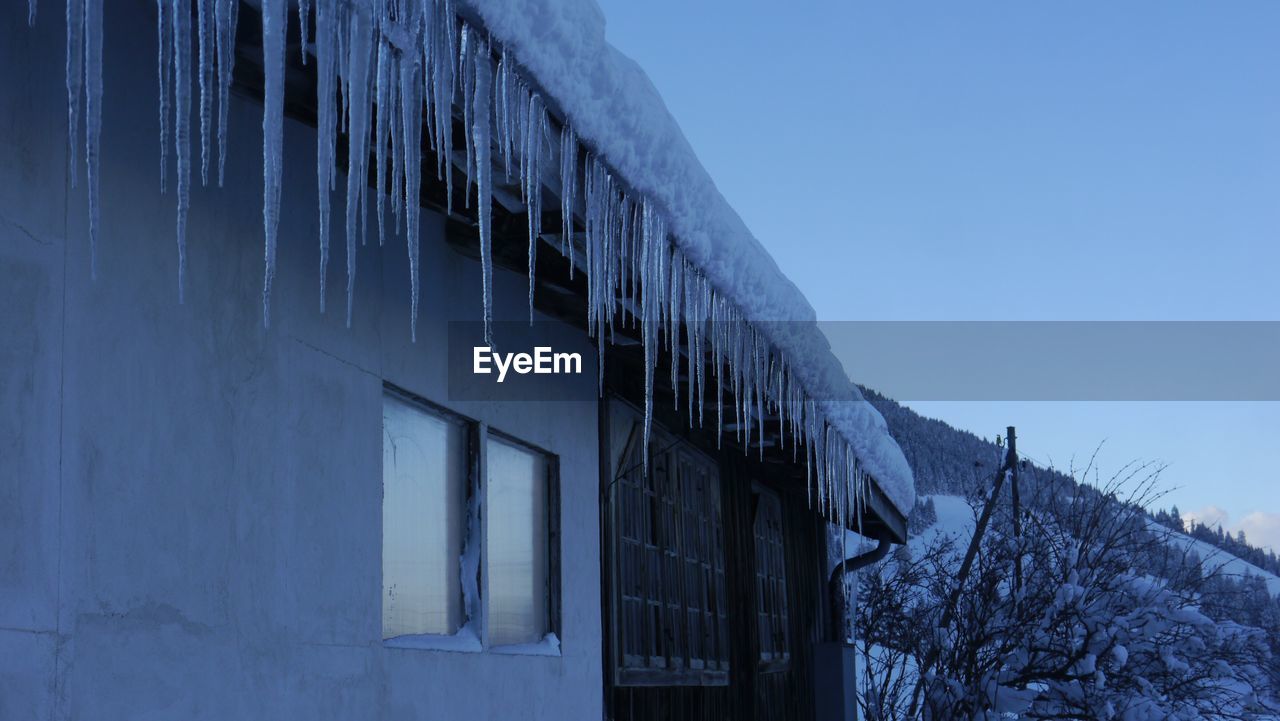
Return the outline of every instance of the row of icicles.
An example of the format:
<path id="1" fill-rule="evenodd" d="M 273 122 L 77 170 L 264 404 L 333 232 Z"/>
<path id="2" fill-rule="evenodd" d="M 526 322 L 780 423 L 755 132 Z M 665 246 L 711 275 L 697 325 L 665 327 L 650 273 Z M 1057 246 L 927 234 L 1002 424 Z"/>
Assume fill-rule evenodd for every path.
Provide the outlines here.
<path id="1" fill-rule="evenodd" d="M 495 167 L 510 182 L 518 180 L 528 216 L 529 304 L 532 321 L 537 242 L 542 233 L 542 183 L 559 182 L 562 222 L 558 249 L 588 274 L 588 333 L 598 341 L 602 388 L 605 346 L 625 324 L 640 330 L 645 357 L 645 443 L 649 438 L 661 345 L 668 349 L 675 406 L 680 409 L 681 357 L 709 360 L 715 379 L 705 377 L 704 363 L 685 361 L 689 423 L 703 421 L 706 396 L 711 395 L 719 434 L 726 430 L 726 390 L 733 400 L 728 421 L 745 448 L 754 441 L 764 453 L 764 420 L 776 418 L 782 438 L 791 437 L 793 456 L 803 447 L 816 502 L 842 525 L 863 497 L 866 480 L 847 441 L 832 429 L 796 379 L 785 357 L 671 245 L 661 211 L 645 198 L 634 198 L 599 158 L 581 145 L 567 121 L 556 130 L 542 99 L 518 73 L 514 57 L 480 30 L 457 18 L 451 0 L 318 1 L 299 0 L 303 61 L 317 64 L 317 152 L 321 308 L 323 312 L 330 240 L 330 196 L 337 186 L 336 146 L 340 129 L 347 136 L 349 164 L 345 203 L 347 325 L 351 323 L 357 247 L 366 241 L 370 155 L 374 163 L 374 213 L 379 245 L 386 241 L 389 197 L 391 232 L 405 235 L 411 276 L 411 333 L 417 337 L 421 140 L 424 128 L 452 208 L 453 111 L 461 101 L 467 206 L 474 200 L 479 229 L 485 338 L 492 344 L 492 192 Z M 189 130 L 194 66 L 199 97 L 200 183 L 207 186 L 216 138 L 218 186 L 224 182 L 229 95 L 233 74 L 239 0 L 157 0 L 158 69 L 162 191 L 167 191 L 170 137 L 176 159 L 178 282 L 180 301 L 185 291 L 185 241 L 193 158 Z M 70 154 L 75 184 L 80 105 L 83 97 L 92 266 L 96 269 L 102 81 L 102 0 L 67 0 L 67 84 Z M 268 326 L 284 168 L 282 152 L 287 0 L 263 0 L 264 100 L 263 131 L 265 263 L 262 322 Z M 582 217 L 584 258 L 576 258 L 573 218 Z M 34 23 L 36 0 L 29 0 L 30 21 Z M 313 11 L 316 37 L 307 39 Z"/>

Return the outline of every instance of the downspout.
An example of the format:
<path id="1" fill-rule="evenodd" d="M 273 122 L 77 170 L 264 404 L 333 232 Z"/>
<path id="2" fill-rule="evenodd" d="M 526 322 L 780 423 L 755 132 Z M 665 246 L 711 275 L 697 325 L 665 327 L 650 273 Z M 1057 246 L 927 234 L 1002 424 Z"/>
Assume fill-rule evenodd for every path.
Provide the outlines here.
<path id="1" fill-rule="evenodd" d="M 831 613 L 831 628 L 829 632 L 829 640 L 836 643 L 845 644 L 848 637 L 847 630 L 848 609 L 843 588 L 843 582 L 846 574 L 856 571 L 880 560 L 886 556 L 892 543 L 887 535 L 882 535 L 876 547 L 868 552 L 845 559 L 835 566 L 831 573 L 828 585 Z"/>

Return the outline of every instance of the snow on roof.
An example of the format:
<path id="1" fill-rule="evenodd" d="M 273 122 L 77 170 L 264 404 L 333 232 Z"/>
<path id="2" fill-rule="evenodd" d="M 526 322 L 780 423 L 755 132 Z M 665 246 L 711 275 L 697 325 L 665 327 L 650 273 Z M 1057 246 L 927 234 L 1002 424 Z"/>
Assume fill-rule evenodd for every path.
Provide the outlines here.
<path id="1" fill-rule="evenodd" d="M 494 167 L 518 174 L 530 221 L 530 270 L 541 231 L 541 200 L 548 161 L 559 161 L 558 183 L 565 216 L 581 213 L 584 220 L 590 332 L 602 342 L 619 314 L 618 296 L 641 323 L 646 362 L 646 434 L 659 344 L 679 345 L 682 326 L 691 357 L 709 350 L 718 385 L 690 372 L 689 413 L 697 385 L 701 396 L 724 385 L 732 390 L 749 438 L 751 418 L 774 410 L 796 440 L 804 440 L 819 502 L 842 517 L 863 494 L 868 473 L 904 516 L 915 502 L 912 473 L 882 418 L 849 381 L 816 322 L 815 313 L 721 195 L 643 70 L 605 42 L 603 14 L 593 0 L 467 0 L 457 9 L 451 0 L 316 0 L 314 41 L 306 48 L 317 68 L 317 144 L 318 198 L 322 271 L 328 260 L 330 187 L 336 187 L 337 93 L 341 87 L 351 175 L 365 179 L 372 151 L 378 182 L 374 195 L 379 234 L 383 233 L 384 203 L 390 197 L 391 222 L 407 229 L 414 321 L 418 296 L 417 246 L 422 132 L 430 134 L 433 147 L 464 150 L 468 186 L 475 184 L 486 324 L 491 318 L 491 198 Z M 192 95 L 199 96 L 201 183 L 208 183 L 209 158 L 217 148 L 219 185 L 226 139 L 225 114 L 235 55 L 237 0 L 202 2 L 199 23 L 159 2 L 161 143 L 167 153 L 170 105 L 176 119 L 172 141 L 177 158 L 179 287 L 193 155 L 190 134 L 175 132 L 191 117 Z M 281 185 L 287 176 L 282 147 L 286 33 L 290 0 L 251 0 L 262 9 L 264 90 L 264 323 L 269 322 Z M 67 92 L 73 168 L 83 98 L 91 249 L 97 238 L 97 157 L 101 112 L 102 0 L 84 0 L 84 13 L 68 13 Z M 357 257 L 357 217 L 368 204 L 367 182 L 345 186 L 348 323 Z M 305 46 L 312 3 L 296 3 Z M 447 153 L 436 153 L 437 170 L 453 191 Z M 464 138 L 454 138 L 452 117 L 457 104 L 462 104 Z M 574 256 L 573 226 L 560 233 L 561 250 Z M 548 105 L 564 116 L 557 144 Z M 587 154 L 579 168 L 579 139 Z M 199 77 L 199 92 L 193 93 L 191 75 Z M 291 175 L 307 163 L 290 163 Z"/>
<path id="2" fill-rule="evenodd" d="M 629 185 L 661 206 L 676 245 L 750 320 L 803 321 L 804 326 L 771 322 L 761 326 L 778 335 L 781 330 L 794 330 L 785 337 L 769 338 L 794 362 L 811 397 L 823 399 L 849 398 L 848 402 L 827 401 L 822 404 L 826 417 L 854 447 L 855 454 L 900 511 L 908 514 L 915 500 L 912 472 L 882 418 L 849 381 L 815 322 L 817 316 L 801 292 L 783 273 L 718 190 L 643 69 L 605 41 L 605 19 L 595 0 L 463 0 L 495 38 L 502 40 L 538 84 L 552 96 L 580 137 L 589 141 Z"/>

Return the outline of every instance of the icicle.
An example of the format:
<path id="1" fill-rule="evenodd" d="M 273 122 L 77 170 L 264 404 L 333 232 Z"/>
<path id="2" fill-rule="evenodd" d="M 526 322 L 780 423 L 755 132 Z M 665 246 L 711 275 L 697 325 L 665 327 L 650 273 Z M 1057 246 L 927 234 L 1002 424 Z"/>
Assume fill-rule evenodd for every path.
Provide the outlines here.
<path id="1" fill-rule="evenodd" d="M 298 5 L 298 16 L 301 40 L 300 49 L 301 63 L 305 66 L 307 63 L 307 52 L 309 28 L 310 0 L 299 0 Z M 325 0 L 317 0 L 322 3 Z"/>
<path id="2" fill-rule="evenodd" d="M 505 179 L 510 182 L 512 175 L 512 120 L 510 111 L 511 75 L 511 60 L 505 48 L 503 48 L 500 58 L 497 76 L 498 80 L 495 84 L 495 95 L 497 99 L 494 107 L 499 133 L 498 143 L 500 155 L 503 161 Z"/>
<path id="3" fill-rule="evenodd" d="M 540 172 L 542 141 L 546 119 L 538 94 L 532 94 L 528 104 L 529 121 L 525 130 L 526 136 L 525 148 L 527 169 L 525 194 L 526 198 L 529 240 L 528 251 L 528 303 L 530 325 L 534 322 L 534 298 L 536 283 L 536 255 L 538 238 L 541 233 L 541 187 Z"/>
<path id="4" fill-rule="evenodd" d="M 364 191 L 368 184 L 369 128 L 370 101 L 368 80 L 372 53 L 372 26 L 366 10 L 360 7 L 353 7 L 350 13 L 348 72 L 350 77 L 348 86 L 351 94 L 349 112 L 347 196 L 346 201 L 347 280 L 346 324 L 351 328 L 356 270 L 357 224 L 363 204 Z"/>
<path id="5" fill-rule="evenodd" d="M 695 367 L 701 365 L 701 359 L 695 355 L 694 337 L 695 333 L 694 306 L 694 284 L 697 278 L 692 273 L 690 268 L 686 263 L 682 265 L 683 277 L 681 281 L 684 331 L 685 335 L 684 342 L 688 356 L 688 384 L 686 397 L 688 424 L 692 427 L 694 422 L 694 398 L 697 387 L 697 380 Z"/>
<path id="6" fill-rule="evenodd" d="M 530 93 L 522 84 L 518 84 L 513 102 L 516 108 L 514 115 L 514 127 L 518 135 L 518 152 L 520 164 L 519 171 L 519 180 L 522 199 L 527 203 L 528 179 L 530 160 L 527 145 L 528 140 L 529 112 L 529 103 Z"/>
<path id="7" fill-rule="evenodd" d="M 471 56 L 473 43 L 471 37 L 470 27 L 464 23 L 461 30 L 458 68 L 460 73 L 463 115 L 464 147 L 464 171 L 465 183 L 463 189 L 463 208 L 469 208 L 471 187 L 475 179 L 475 153 L 472 135 L 474 122 L 472 118 L 475 102 L 473 85 L 475 73 L 475 67 Z"/>
<path id="8" fill-rule="evenodd" d="M 102 96 L 103 0 L 84 0 L 84 23 L 83 27 L 85 46 L 84 54 L 85 68 L 84 72 L 86 96 L 86 128 L 85 155 L 87 166 L 89 205 L 89 224 L 91 255 L 91 276 L 96 279 L 97 263 L 97 243 L 99 231 L 100 208 L 99 201 L 99 146 L 102 118 Z"/>
<path id="9" fill-rule="evenodd" d="M 348 6 L 336 3 L 334 20 L 337 31 L 336 39 L 335 70 L 337 74 L 339 92 L 338 97 L 341 103 L 338 126 L 338 133 L 347 133 L 349 128 L 350 82 L 347 66 L 349 31 L 343 33 L 344 22 L 347 18 Z M 336 185 L 336 172 L 334 181 Z"/>
<path id="10" fill-rule="evenodd" d="M 367 245 L 368 235 L 368 191 L 367 186 L 360 188 L 359 197 L 359 227 L 360 245 L 363 246 Z M 367 138 L 363 144 L 366 151 L 370 150 L 370 142 Z M 368 170 L 368 160 L 366 159 L 363 164 L 367 174 Z M 366 112 L 371 113 L 373 108 L 369 107 Z M 369 122 L 371 125 L 372 121 L 370 118 Z"/>
<path id="11" fill-rule="evenodd" d="M 681 285 L 682 278 L 681 273 L 682 262 L 674 253 L 670 271 L 670 284 L 668 296 L 669 303 L 668 320 L 668 342 L 671 358 L 671 365 L 670 370 L 674 409 L 678 411 L 680 406 L 679 402 L 680 332 L 680 303 L 682 290 Z"/>
<path id="12" fill-rule="evenodd" d="M 602 279 L 598 287 L 599 296 L 597 302 L 600 308 L 597 314 L 598 335 L 603 337 L 611 326 L 614 307 L 614 285 L 615 249 L 624 211 L 622 196 L 615 187 L 612 176 L 605 174 L 606 226 L 602 239 L 601 258 L 597 272 L 601 275 Z"/>
<path id="13" fill-rule="evenodd" d="M 416 53 L 420 58 L 422 72 L 423 98 L 426 105 L 423 115 L 424 125 L 421 135 L 425 136 L 427 143 L 437 160 L 437 169 L 441 161 L 436 146 L 436 136 L 435 123 L 436 113 L 432 103 L 435 96 L 435 90 L 433 84 L 435 79 L 432 67 L 433 57 L 433 48 L 436 36 L 435 25 L 435 14 L 425 11 L 422 16 L 426 26 L 419 27 L 414 31 L 419 33 L 423 40 L 420 44 L 421 53 Z"/>
<path id="14" fill-rule="evenodd" d="M 633 279 L 635 274 L 633 266 L 637 257 L 634 251 L 634 238 L 638 228 L 637 218 L 638 206 L 634 203 L 629 203 L 623 222 L 620 241 L 619 263 L 621 276 L 619 280 L 622 295 L 622 314 L 621 323 L 625 327 L 627 320 L 627 309 L 633 306 L 634 295 L 631 291 L 633 286 Z"/>
<path id="15" fill-rule="evenodd" d="M 239 0 L 216 0 L 214 13 L 215 27 L 215 40 L 217 44 L 218 102 L 218 184 L 220 188 L 224 184 L 230 98 L 229 93 L 232 82 L 235 57 L 235 44 L 238 16 Z"/>
<path id="16" fill-rule="evenodd" d="M 734 402 L 735 437 L 741 443 L 744 424 L 743 413 L 742 370 L 742 339 L 738 323 L 734 318 L 728 326 L 729 344 L 730 387 Z"/>
<path id="17" fill-rule="evenodd" d="M 507 56 L 507 50 L 504 46 L 498 69 L 499 80 L 497 94 L 500 100 L 497 105 L 499 121 L 498 125 L 500 136 L 498 144 L 499 151 L 502 156 L 502 167 L 508 181 L 511 181 L 511 169 L 512 157 L 515 153 L 515 141 L 512 130 L 514 122 L 511 112 L 511 96 L 515 89 L 515 80 L 512 76 L 511 63 L 511 56 Z"/>
<path id="18" fill-rule="evenodd" d="M 454 91 L 454 74 L 455 22 L 451 4 L 446 0 L 436 5 L 437 16 L 431 26 L 436 31 L 428 45 L 431 56 L 430 66 L 432 73 L 433 106 L 435 111 L 435 145 L 437 157 L 437 174 L 446 182 L 446 204 L 448 209 L 452 210 L 452 173 L 450 157 L 452 150 L 452 127 L 451 110 Z"/>
<path id="19" fill-rule="evenodd" d="M 700 278 L 691 266 L 686 269 L 688 274 L 684 283 L 684 302 L 685 344 L 687 348 L 688 360 L 688 375 L 687 412 L 689 425 L 693 426 L 696 418 L 695 413 L 696 399 L 698 392 L 699 369 L 705 360 L 697 353 L 698 323 L 698 295 Z"/>
<path id="20" fill-rule="evenodd" d="M 622 251 L 626 243 L 626 236 L 630 230 L 632 205 L 626 192 L 618 192 L 617 196 L 616 217 L 616 232 L 611 232 L 609 238 L 608 267 L 606 275 L 606 288 L 605 295 L 607 328 L 611 339 L 615 332 L 615 322 L 618 306 L 617 302 L 619 282 L 620 265 L 623 261 Z"/>
<path id="21" fill-rule="evenodd" d="M 177 160 L 177 225 L 176 238 L 178 250 L 178 294 L 180 303 L 184 302 L 186 250 L 186 225 L 190 191 L 191 163 L 190 152 L 191 58 L 191 9 L 190 0 L 173 0 L 172 18 L 173 22 L 175 92 L 174 97 L 175 119 L 174 136 Z"/>
<path id="22" fill-rule="evenodd" d="M 765 424 L 765 386 L 768 376 L 763 348 L 763 342 L 757 333 L 753 331 L 753 353 L 756 360 L 753 365 L 755 376 L 753 383 L 755 390 L 758 441 L 760 445 L 760 460 L 763 461 Z"/>
<path id="23" fill-rule="evenodd" d="M 167 169 L 169 122 L 169 94 L 171 78 L 172 26 L 169 14 L 168 0 L 157 0 L 157 34 L 158 46 L 157 69 L 159 88 L 160 189 L 162 194 L 167 191 Z M 74 165 L 75 145 L 74 139 L 76 121 L 73 116 L 70 120 L 72 138 L 72 162 Z M 70 55 L 73 42 L 71 38 L 72 26 L 68 24 L 68 70 L 71 65 Z M 84 0 L 68 0 L 68 7 L 74 2 L 80 2 Z M 73 172 L 72 180 L 74 186 L 76 176 Z"/>
<path id="24" fill-rule="evenodd" d="M 391 184 L 391 202 L 393 217 L 393 228 L 398 235 L 403 212 L 404 164 L 404 155 L 402 151 L 403 139 L 403 118 L 400 88 L 403 63 L 393 58 L 389 72 L 390 87 L 388 92 L 390 100 L 389 105 L 392 111 L 388 120 L 389 126 L 388 130 L 392 177 Z"/>
<path id="25" fill-rule="evenodd" d="M 326 309 L 326 288 L 330 233 L 330 194 L 333 188 L 335 174 L 336 110 L 335 90 L 337 47 L 336 2 L 318 2 L 316 9 L 317 106 L 317 181 L 319 214 L 320 276 L 320 307 L 322 314 Z"/>
<path id="26" fill-rule="evenodd" d="M 275 271 L 277 236 L 283 167 L 284 73 L 287 0 L 262 0 L 264 80 L 263 144 L 264 164 L 264 200 L 263 211 L 265 238 L 265 262 L 263 296 L 263 315 L 264 327 L 270 325 L 270 294 Z"/>
<path id="27" fill-rule="evenodd" d="M 653 394 L 654 374 L 657 363 L 658 340 L 657 333 L 660 320 L 663 276 L 663 262 L 666 251 L 666 238 L 664 226 L 657 212 L 647 201 L 644 201 L 640 267 L 641 277 L 641 324 L 645 361 L 644 447 L 649 447 L 653 410 Z"/>
<path id="28" fill-rule="evenodd" d="M 416 326 L 420 292 L 419 270 L 419 205 L 421 166 L 421 115 L 424 87 L 421 75 L 422 69 L 420 57 L 415 54 L 405 54 L 401 57 L 399 90 L 400 96 L 401 120 L 398 130 L 401 134 L 398 149 L 402 156 L 399 162 L 403 169 L 403 199 L 401 203 L 404 210 L 406 234 L 411 280 L 411 337 L 416 343 Z"/>
<path id="29" fill-rule="evenodd" d="M 197 0 L 198 62 L 198 72 L 200 96 L 201 168 L 201 186 L 208 186 L 208 175 L 212 118 L 212 92 L 214 80 L 214 68 L 213 9 L 212 4 L 215 0 Z"/>
<path id="30" fill-rule="evenodd" d="M 593 195 L 603 202 L 605 211 L 603 225 L 591 240 L 595 247 L 591 250 L 588 274 L 588 283 L 594 294 L 591 303 L 595 310 L 595 341 L 598 348 L 599 392 L 604 393 L 604 347 L 607 328 L 612 328 L 613 292 L 609 283 L 612 273 L 607 269 L 612 265 L 613 257 L 611 249 L 614 244 L 613 236 L 620 226 L 616 218 L 622 211 L 613 206 L 618 194 L 613 192 L 613 182 L 607 173 L 598 173 L 600 188 Z"/>
<path id="31" fill-rule="evenodd" d="M 67 38 L 66 63 L 65 67 L 68 113 L 69 164 L 72 188 L 76 186 L 78 177 L 77 156 L 80 100 L 83 88 L 85 43 L 84 36 L 85 10 L 83 0 L 67 0 L 66 14 Z M 157 0 L 162 3 L 166 0 Z"/>
<path id="32" fill-rule="evenodd" d="M 37 15 L 37 0 L 28 0 L 28 23 L 29 27 L 34 27 Z"/>
<path id="33" fill-rule="evenodd" d="M 474 94 L 472 114 L 474 125 L 471 131 L 478 174 L 477 211 L 479 223 L 482 279 L 484 338 L 486 345 L 493 346 L 492 329 L 492 265 L 491 232 L 492 163 L 490 157 L 490 144 L 491 124 L 490 114 L 492 74 L 487 44 L 482 43 L 474 54 Z"/>
<path id="34" fill-rule="evenodd" d="M 375 130 L 375 165 L 376 173 L 375 196 L 375 212 L 378 230 L 379 246 L 383 245 L 385 240 L 384 221 L 384 208 L 388 173 L 386 169 L 388 136 L 390 126 L 388 121 L 391 112 L 389 80 L 390 66 L 390 47 L 385 39 L 380 38 L 378 42 L 377 61 L 375 80 L 376 123 Z"/>
<path id="35" fill-rule="evenodd" d="M 722 349 L 723 343 L 724 323 L 723 314 L 717 296 L 713 293 L 711 297 L 712 328 L 712 350 L 713 368 L 716 378 L 716 388 L 715 403 L 717 410 L 717 431 L 716 435 L 718 448 L 723 434 L 724 417 L 723 394 L 723 378 L 724 374 Z"/>
<path id="36" fill-rule="evenodd" d="M 501 161 L 506 180 L 510 180 L 509 159 L 506 154 L 505 147 L 507 116 L 507 108 L 505 102 L 505 80 L 507 55 L 505 50 L 500 52 L 492 82 L 492 101 L 491 110 L 495 135 L 491 140 L 497 147 L 497 158 Z M 496 50 L 491 47 L 491 52 Z"/>
<path id="37" fill-rule="evenodd" d="M 591 259 L 596 262 L 589 271 L 589 287 L 594 293 L 590 301 L 594 311 L 594 332 L 596 336 L 598 351 L 598 385 L 602 393 L 604 386 L 604 365 L 603 361 L 606 339 L 606 316 L 610 313 L 607 294 L 607 273 L 598 270 L 608 262 L 608 245 L 613 232 L 611 214 L 607 212 L 603 232 L 597 233 L 598 240 Z M 606 175 L 603 180 L 602 196 L 611 209 L 612 193 L 609 180 Z M 592 280 L 598 275 L 603 277 L 598 281 Z"/>
<path id="38" fill-rule="evenodd" d="M 786 361 L 784 357 L 779 357 L 778 370 L 776 381 L 777 384 L 776 391 L 778 418 L 778 432 L 780 447 L 785 449 L 786 443 L 786 413 L 785 390 L 784 384 L 785 380 Z"/>
<path id="39" fill-rule="evenodd" d="M 637 216 L 633 220 L 633 231 L 628 240 L 630 247 L 628 253 L 631 260 L 629 264 L 630 271 L 628 281 L 628 301 L 633 307 L 637 307 L 640 269 L 639 265 L 642 254 L 641 249 L 643 241 L 643 211 L 637 207 Z M 633 312 L 631 319 L 632 328 L 636 328 L 639 321 L 638 314 Z"/>
<path id="40" fill-rule="evenodd" d="M 562 209 L 561 252 L 567 254 L 569 261 L 569 277 L 573 278 L 575 261 L 574 256 L 573 230 L 574 226 L 573 215 L 575 208 L 577 149 L 576 136 L 571 126 L 567 123 L 562 127 L 561 138 L 561 193 Z"/>
<path id="41" fill-rule="evenodd" d="M 594 333 L 596 326 L 596 316 L 599 311 L 596 287 L 599 279 L 594 270 L 596 259 L 599 253 L 599 242 L 600 226 L 599 215 L 598 166 L 594 163 L 590 163 L 585 171 L 583 188 L 584 208 L 584 238 L 585 260 L 587 268 L 587 326 L 588 334 Z"/>

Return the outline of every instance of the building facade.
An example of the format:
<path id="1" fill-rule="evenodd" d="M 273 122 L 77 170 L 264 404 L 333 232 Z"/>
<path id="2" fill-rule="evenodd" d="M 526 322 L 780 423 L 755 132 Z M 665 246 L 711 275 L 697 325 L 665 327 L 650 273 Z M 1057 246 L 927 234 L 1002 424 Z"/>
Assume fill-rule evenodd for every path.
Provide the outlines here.
<path id="1" fill-rule="evenodd" d="M 310 68 L 292 56 L 283 146 L 285 165 L 270 326 L 262 320 L 262 74 L 245 42 L 228 113 L 234 134 L 222 188 L 192 184 L 183 301 L 178 303 L 172 175 L 165 195 L 158 183 L 154 5 L 138 2 L 112 7 L 105 20 L 100 207 L 95 280 L 90 259 L 83 171 L 68 157 L 64 30 L 50 5 L 33 28 L 11 7 L 0 19 L 0 220 L 0 719 L 387 719 L 810 718 L 814 713 L 813 645 L 827 637 L 826 527 L 808 492 L 804 454 L 725 439 L 666 409 L 675 389 L 658 382 L 651 431 L 644 429 L 643 356 L 621 346 L 607 351 L 604 372 L 582 308 L 586 281 L 549 245 L 539 259 L 539 339 L 583 358 L 582 373 L 548 379 L 563 401 L 458 400 L 450 387 L 450 324 L 484 319 L 474 211 L 430 205 L 445 189 L 424 171 L 419 313 L 412 339 L 408 259 L 403 242 L 363 243 L 349 328 L 337 269 L 331 270 L 326 314 L 316 309 L 315 100 L 302 91 Z M 519 216 L 496 211 L 491 314 L 497 321 L 528 319 L 528 289 Z M 847 523 L 899 535 L 902 518 L 875 487 Z M 241 37 L 260 32 L 262 23 L 248 3 L 241 8 Z"/>

